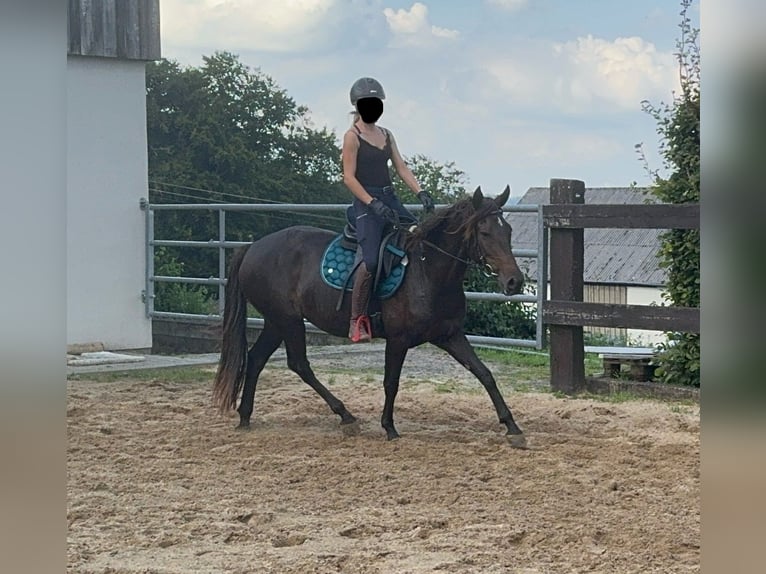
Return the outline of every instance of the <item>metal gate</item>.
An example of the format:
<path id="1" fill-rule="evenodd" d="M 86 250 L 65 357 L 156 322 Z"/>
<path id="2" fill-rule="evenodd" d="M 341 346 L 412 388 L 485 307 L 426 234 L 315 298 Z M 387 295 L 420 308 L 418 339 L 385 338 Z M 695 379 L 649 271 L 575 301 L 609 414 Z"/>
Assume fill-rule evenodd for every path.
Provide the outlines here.
<path id="1" fill-rule="evenodd" d="M 199 204 L 152 204 L 142 198 L 140 206 L 145 213 L 146 225 L 146 273 L 143 297 L 148 317 L 187 319 L 211 322 L 221 322 L 225 302 L 226 268 L 225 262 L 226 250 L 250 244 L 248 242 L 226 241 L 226 212 L 274 212 L 278 211 L 313 212 L 344 210 L 349 204 L 225 204 L 221 203 Z M 468 339 L 473 345 L 514 346 L 541 349 L 546 346 L 545 331 L 542 321 L 542 305 L 547 292 L 547 230 L 543 224 L 542 205 L 515 205 L 503 207 L 503 212 L 535 212 L 538 216 L 538 249 L 513 249 L 515 257 L 537 258 L 538 279 L 536 295 L 524 294 L 509 296 L 497 293 L 466 292 L 466 299 L 475 301 L 518 302 L 536 304 L 536 339 L 522 339 L 469 335 Z M 159 240 L 155 238 L 154 227 L 155 212 L 173 210 L 218 212 L 218 238 L 205 241 Z M 160 282 L 205 285 L 216 285 L 218 289 L 218 313 L 206 315 L 160 311 L 154 310 L 155 284 Z M 218 276 L 205 278 L 196 277 L 156 276 L 154 268 L 155 248 L 160 246 L 175 247 L 189 247 L 218 250 Z M 262 326 L 264 320 L 257 318 L 248 318 L 248 326 Z M 423 209 L 421 205 L 406 205 L 408 209 L 415 212 Z M 323 332 L 307 321 L 307 331 Z"/>

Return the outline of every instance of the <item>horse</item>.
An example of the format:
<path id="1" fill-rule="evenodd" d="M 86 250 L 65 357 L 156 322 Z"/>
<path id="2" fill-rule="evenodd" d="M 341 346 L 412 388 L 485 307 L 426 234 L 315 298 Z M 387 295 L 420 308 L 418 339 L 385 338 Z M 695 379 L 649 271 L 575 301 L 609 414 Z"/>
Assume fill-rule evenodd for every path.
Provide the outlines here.
<path id="1" fill-rule="evenodd" d="M 481 265 L 495 275 L 503 292 L 510 296 L 521 291 L 524 279 L 511 250 L 511 227 L 501 213 L 510 193 L 509 186 L 496 198 L 485 197 L 478 186 L 472 196 L 437 210 L 408 232 L 404 244 L 408 260 L 406 274 L 400 287 L 392 296 L 379 302 L 385 340 L 384 405 L 380 422 L 388 440 L 400 438 L 394 424 L 393 412 L 402 368 L 409 349 L 428 342 L 444 350 L 474 375 L 486 389 L 512 446 L 525 449 L 527 441 L 498 389 L 493 375 L 477 356 L 463 331 L 467 303 L 462 285 L 469 265 Z M 324 282 L 320 275 L 320 262 L 327 247 L 337 234 L 328 230 L 307 226 L 293 226 L 270 234 L 238 249 L 232 256 L 226 287 L 220 359 L 213 385 L 213 401 L 222 414 L 234 409 L 241 390 L 238 429 L 248 429 L 253 411 L 257 380 L 270 357 L 284 341 L 288 367 L 321 396 L 346 430 L 360 427 L 358 421 L 334 395 L 316 378 L 307 358 L 304 318 L 323 331 L 339 337 L 347 337 L 350 312 L 350 297 L 345 297 L 340 310 L 335 310 L 339 292 Z M 249 349 L 246 336 L 247 302 L 261 313 L 264 321 L 262 331 Z"/>

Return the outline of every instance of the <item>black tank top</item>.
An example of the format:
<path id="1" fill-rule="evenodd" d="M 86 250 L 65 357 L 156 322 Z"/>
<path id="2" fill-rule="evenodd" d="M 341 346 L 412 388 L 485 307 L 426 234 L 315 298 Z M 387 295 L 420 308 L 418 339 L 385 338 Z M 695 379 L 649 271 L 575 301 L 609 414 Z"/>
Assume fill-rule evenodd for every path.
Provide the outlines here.
<path id="1" fill-rule="evenodd" d="M 391 148 L 389 132 L 387 130 L 383 130 L 386 136 L 386 142 L 384 148 L 378 148 L 361 137 L 361 133 L 357 126 L 354 125 L 360 144 L 357 154 L 356 173 L 356 178 L 363 186 L 380 187 L 391 186 L 392 182 L 388 166 L 388 162 L 391 158 Z"/>

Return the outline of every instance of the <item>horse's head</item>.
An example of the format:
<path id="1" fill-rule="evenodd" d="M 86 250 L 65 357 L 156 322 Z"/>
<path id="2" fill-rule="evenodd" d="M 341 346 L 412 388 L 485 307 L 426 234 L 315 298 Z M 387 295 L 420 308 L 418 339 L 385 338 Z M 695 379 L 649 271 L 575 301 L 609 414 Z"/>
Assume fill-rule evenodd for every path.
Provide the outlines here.
<path id="1" fill-rule="evenodd" d="M 479 262 L 488 266 L 493 274 L 496 274 L 498 282 L 506 295 L 512 295 L 520 293 L 524 282 L 524 277 L 511 250 L 511 240 L 512 230 L 510 225 L 503 216 L 502 207 L 508 199 L 510 194 L 510 187 L 506 186 L 505 190 L 497 198 L 484 198 L 480 186 L 475 190 L 472 200 L 475 213 L 474 239 Z"/>

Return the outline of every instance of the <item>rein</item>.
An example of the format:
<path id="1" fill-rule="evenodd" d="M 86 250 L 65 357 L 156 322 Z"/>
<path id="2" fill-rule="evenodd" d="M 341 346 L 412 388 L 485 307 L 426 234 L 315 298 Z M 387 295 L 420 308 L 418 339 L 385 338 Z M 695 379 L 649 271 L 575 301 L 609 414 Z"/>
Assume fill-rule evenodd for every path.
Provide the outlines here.
<path id="1" fill-rule="evenodd" d="M 445 250 L 428 240 L 422 238 L 421 243 L 426 245 L 453 259 L 464 264 L 469 267 L 473 266 L 481 268 L 483 274 L 488 277 L 496 277 L 498 274 L 491 265 L 487 262 L 485 257 L 481 250 L 480 243 L 476 242 L 478 253 L 479 251 L 478 261 L 474 261 L 470 259 L 464 259 Z M 496 210 L 488 213 L 481 217 L 478 221 L 494 215 L 501 214 L 503 210 Z M 425 256 L 421 255 L 421 261 L 425 261 Z"/>
<path id="2" fill-rule="evenodd" d="M 473 261 L 461 258 L 457 256 L 446 251 L 435 244 L 427 240 L 423 239 L 422 243 L 438 251 L 447 256 L 464 264 L 469 265 L 477 265 Z M 425 256 L 421 256 L 421 260 L 425 260 Z"/>

